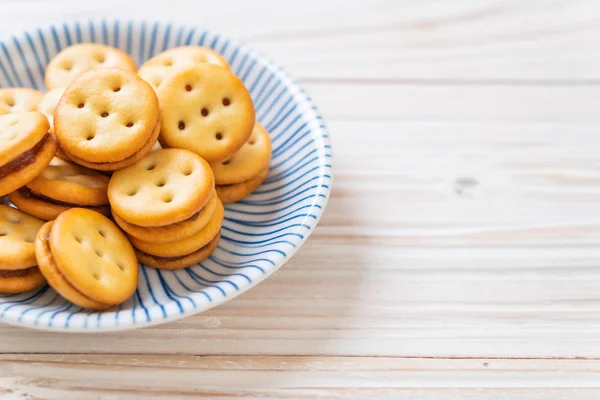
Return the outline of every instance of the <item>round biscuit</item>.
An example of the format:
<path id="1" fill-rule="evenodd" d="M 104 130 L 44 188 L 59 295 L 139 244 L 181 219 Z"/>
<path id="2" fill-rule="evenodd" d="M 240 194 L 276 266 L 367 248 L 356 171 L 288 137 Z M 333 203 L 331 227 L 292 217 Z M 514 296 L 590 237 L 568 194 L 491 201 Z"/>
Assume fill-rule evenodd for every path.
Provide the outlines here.
<path id="1" fill-rule="evenodd" d="M 221 201 L 217 199 L 217 205 L 215 210 L 208 223 L 198 232 L 186 238 L 177 241 L 173 241 L 165 243 L 147 242 L 129 235 L 129 238 L 134 247 L 148 254 L 163 257 L 178 257 L 193 253 L 204 246 L 213 239 L 221 228 L 224 215 L 224 208 Z"/>
<path id="2" fill-rule="evenodd" d="M 158 269 L 173 270 L 181 269 L 189 267 L 199 263 L 210 257 L 215 250 L 221 237 L 221 232 L 219 231 L 215 237 L 205 246 L 195 252 L 182 257 L 172 258 L 171 259 L 167 258 L 156 257 L 142 252 L 136 249 L 136 255 L 141 263 L 150 267 Z"/>
<path id="3" fill-rule="evenodd" d="M 227 61 L 217 52 L 209 48 L 194 45 L 173 48 L 161 53 L 145 62 L 140 68 L 138 72 L 140 76 L 154 87 L 155 89 L 159 87 L 162 81 L 176 70 L 195 66 L 202 63 L 206 63 L 229 68 Z"/>
<path id="4" fill-rule="evenodd" d="M 215 176 L 215 181 L 216 185 L 226 185 L 238 183 L 249 180 L 260 174 L 261 171 L 268 167 L 271 157 L 271 141 L 268 133 L 260 124 L 256 123 L 250 138 L 233 156 L 224 161 L 211 163 L 211 167 Z"/>
<path id="5" fill-rule="evenodd" d="M 163 243 L 177 241 L 193 235 L 205 227 L 211 218 L 217 206 L 218 198 L 214 191 L 207 204 L 196 214 L 186 220 L 176 223 L 158 227 L 143 227 L 129 223 L 113 212 L 113 217 L 115 221 L 127 234 L 140 240 L 156 243 Z"/>
<path id="6" fill-rule="evenodd" d="M 243 82 L 228 69 L 208 64 L 199 64 L 194 67 L 177 71 L 167 77 L 157 90 L 160 105 L 162 124 L 160 139 L 162 147 L 183 148 L 195 152 L 210 162 L 226 159 L 240 149 L 249 138 L 255 123 L 255 112 L 251 97 Z"/>
<path id="7" fill-rule="evenodd" d="M 39 199 L 24 195 L 20 190 L 16 190 L 8 195 L 9 200 L 20 210 L 26 213 L 42 220 L 48 221 L 56 219 L 60 214 L 72 208 L 77 207 L 76 205 L 70 206 L 56 204 Z M 106 216 L 110 216 L 110 210 L 108 205 L 102 206 L 91 206 L 83 207 L 92 210 Z"/>
<path id="8" fill-rule="evenodd" d="M 39 175 L 42 170 L 52 161 L 57 149 L 58 143 L 54 134 L 48 132 L 47 136 L 39 150 L 35 154 L 35 161 L 23 168 L 9 174 L 3 178 L 0 178 L 0 196 L 5 195 L 25 185 Z"/>
<path id="9" fill-rule="evenodd" d="M 23 153 L 30 150 L 43 139 L 49 129 L 49 124 L 47 119 L 42 113 L 35 111 L 8 114 L 0 116 L 0 167 L 17 158 Z"/>
<path id="10" fill-rule="evenodd" d="M 11 207 L 4 205 L 0 205 L 0 269 L 5 270 L 18 270 L 32 267 L 36 265 L 34 250 L 34 243 L 36 234 L 43 224 L 41 220 L 28 215 Z"/>
<path id="11" fill-rule="evenodd" d="M 149 153 L 139 161 L 128 167 L 117 171 L 113 174 L 109 183 L 108 191 L 109 201 L 114 212 L 129 223 L 145 227 L 163 226 L 183 221 L 189 218 L 200 210 L 209 200 L 214 188 L 214 177 L 209 165 L 205 160 L 190 151 L 179 149 L 164 149 Z"/>
<path id="12" fill-rule="evenodd" d="M 44 94 L 37 90 L 28 88 L 5 88 L 0 90 L 0 115 L 19 112 L 25 112 L 36 111 L 43 98 Z"/>
<path id="13" fill-rule="evenodd" d="M 269 172 L 269 168 L 266 168 L 256 176 L 246 181 L 234 184 L 226 185 L 216 185 L 215 189 L 221 201 L 226 204 L 237 202 L 248 196 L 260 186 L 267 176 Z"/>
<path id="14" fill-rule="evenodd" d="M 41 101 L 37 110 L 42 113 L 47 117 L 50 126 L 49 131 L 54 133 L 54 128 L 53 123 L 55 110 L 61 97 L 64 92 L 65 88 L 57 88 L 49 91 L 45 93 Z"/>
<path id="15" fill-rule="evenodd" d="M 10 276 L 0 276 L 0 293 L 22 293 L 33 289 L 45 283 L 45 279 L 38 267 L 28 268 L 26 273 L 22 275 Z"/>
<path id="16" fill-rule="evenodd" d="M 107 188 L 110 179 L 104 175 L 90 169 L 70 163 L 60 165 L 49 165 L 34 179 L 26 185 L 33 192 L 58 201 L 68 203 L 85 206 L 98 206 L 108 204 Z"/>
<path id="17" fill-rule="evenodd" d="M 49 237 L 52 226 L 55 222 L 51 221 L 43 225 L 36 238 L 35 245 L 35 253 L 39 268 L 49 285 L 63 297 L 69 301 L 83 308 L 95 310 L 103 310 L 111 306 L 110 305 L 95 301 L 82 293 L 69 283 L 61 273 L 53 258 L 49 244 Z"/>
<path id="18" fill-rule="evenodd" d="M 144 147 L 151 138 L 159 121 L 159 110 L 157 97 L 150 85 L 134 73 L 116 68 L 96 68 L 81 75 L 68 86 L 60 100 L 54 115 L 54 128 L 62 148 L 69 157 L 79 159 L 91 163 L 109 163 L 121 161 L 131 156 Z"/>
<path id="19" fill-rule="evenodd" d="M 60 272 L 71 285 L 86 296 L 98 302 L 109 304 L 118 304 L 126 300 L 135 292 L 137 285 L 139 268 L 133 247 L 117 226 L 106 217 L 96 212 L 79 208 L 73 208 L 59 215 L 52 226 L 49 240 L 50 248 L 53 258 Z"/>
<path id="20" fill-rule="evenodd" d="M 118 49 L 101 44 L 84 43 L 71 46 L 64 49 L 51 60 L 46 69 L 45 78 L 45 82 L 46 86 L 49 90 L 60 87 L 66 87 L 76 78 L 89 70 L 101 67 L 113 67 L 134 72 L 137 70 L 137 66 L 131 57 L 126 53 Z"/>

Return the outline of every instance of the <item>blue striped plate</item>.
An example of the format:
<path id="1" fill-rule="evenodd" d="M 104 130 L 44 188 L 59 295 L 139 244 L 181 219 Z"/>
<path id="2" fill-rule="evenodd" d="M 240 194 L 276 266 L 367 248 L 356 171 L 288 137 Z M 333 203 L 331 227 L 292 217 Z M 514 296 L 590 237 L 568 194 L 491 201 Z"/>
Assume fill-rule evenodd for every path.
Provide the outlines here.
<path id="1" fill-rule="evenodd" d="M 141 65 L 145 60 L 169 48 L 192 44 L 207 46 L 221 53 L 229 62 L 233 70 L 244 82 L 252 95 L 257 112 L 257 118 L 270 132 L 273 143 L 273 155 L 270 173 L 263 185 L 251 196 L 237 203 L 227 206 L 220 244 L 213 256 L 196 266 L 181 271 L 160 271 L 142 266 L 137 292 L 126 303 L 103 312 L 90 312 L 67 302 L 49 287 L 22 294 L 0 296 L 0 319 L 6 323 L 47 330 L 91 332 L 129 329 L 167 322 L 214 307 L 242 293 L 262 281 L 281 266 L 293 255 L 312 232 L 324 210 L 331 188 L 331 148 L 325 123 L 308 95 L 276 65 L 246 47 L 219 35 L 199 29 L 165 23 L 124 20 L 79 21 L 32 30 L 0 42 L 0 87 L 24 86 L 44 90 L 44 70 L 50 59 L 68 45 L 84 42 L 102 43 L 125 50 Z"/>

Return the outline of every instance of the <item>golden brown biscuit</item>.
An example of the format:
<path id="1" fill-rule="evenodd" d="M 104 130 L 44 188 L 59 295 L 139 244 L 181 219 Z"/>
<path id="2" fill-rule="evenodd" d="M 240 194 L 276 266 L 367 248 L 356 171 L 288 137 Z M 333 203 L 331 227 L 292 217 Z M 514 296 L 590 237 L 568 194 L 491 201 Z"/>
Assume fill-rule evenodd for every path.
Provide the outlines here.
<path id="1" fill-rule="evenodd" d="M 24 88 L 6 88 L 4 89 L 0 89 L 0 115 L 2 115 L 17 112 L 23 112 L 36 111 L 44 95 L 40 92 L 34 89 Z"/>
<path id="2" fill-rule="evenodd" d="M 156 132 L 159 116 L 158 101 L 153 89 L 134 73 L 116 68 L 98 68 L 82 74 L 68 86 L 60 100 L 54 115 L 55 132 L 65 153 L 74 161 L 80 164 L 87 163 L 93 164 L 99 170 L 103 164 L 122 163 L 111 168 L 122 168 L 125 161 L 132 163 L 148 152 L 154 143 L 153 136 Z"/>
<path id="3" fill-rule="evenodd" d="M 197 213 L 186 220 L 176 223 L 164 226 L 154 227 L 144 227 L 132 224 L 126 221 L 113 212 L 113 217 L 116 223 L 127 233 L 131 236 L 139 239 L 145 241 L 157 243 L 162 243 L 180 240 L 193 235 L 198 232 L 207 225 L 214 213 L 219 200 L 214 190 L 211 198 L 207 204 Z"/>
<path id="4" fill-rule="evenodd" d="M 38 112 L 29 112 L 25 113 L 16 113 L 0 116 L 0 197 L 21 187 L 36 177 L 50 162 L 54 156 L 58 145 L 54 134 L 47 132 L 48 122 L 45 116 Z"/>
<path id="5" fill-rule="evenodd" d="M 45 80 L 46 86 L 49 90 L 60 87 L 66 87 L 76 78 L 82 74 L 92 69 L 100 67 L 113 67 L 134 72 L 137 70 L 136 64 L 130 56 L 121 50 L 100 44 L 85 43 L 71 46 L 66 48 L 59 53 L 51 60 L 46 69 Z"/>
<path id="6" fill-rule="evenodd" d="M 267 176 L 269 172 L 269 168 L 265 168 L 260 174 L 246 181 L 234 184 L 226 185 L 216 185 L 215 189 L 221 201 L 226 204 L 236 202 L 246 197 L 256 190 L 260 186 Z"/>
<path id="7" fill-rule="evenodd" d="M 48 221 L 56 219 L 62 213 L 72 208 L 80 207 L 92 210 L 108 217 L 110 216 L 110 209 L 108 205 L 100 206 L 80 206 L 70 203 L 64 203 L 53 200 L 44 196 L 33 194 L 27 187 L 23 187 L 8 195 L 10 201 L 19 209 L 42 220 Z"/>
<path id="8" fill-rule="evenodd" d="M 45 93 L 38 107 L 38 111 L 44 114 L 47 118 L 50 126 L 49 131 L 54 132 L 53 122 L 54 118 L 54 113 L 59 101 L 61 97 L 64 92 L 64 88 L 57 88 Z"/>
<path id="9" fill-rule="evenodd" d="M 111 306 L 110 305 L 95 301 L 82 293 L 72 285 L 68 281 L 62 274 L 54 261 L 49 243 L 49 237 L 54 221 L 49 221 L 40 229 L 35 242 L 35 253 L 41 274 L 46 278 L 51 287 L 63 296 L 67 300 L 81 307 L 94 310 L 103 310 Z"/>
<path id="10" fill-rule="evenodd" d="M 207 63 L 227 68 L 229 68 L 227 61 L 217 52 L 209 48 L 192 45 L 170 49 L 148 60 L 140 67 L 139 74 L 142 78 L 151 84 L 155 89 L 160 86 L 161 82 L 176 70 L 186 68 L 193 67 L 199 64 Z"/>
<path id="11" fill-rule="evenodd" d="M 10 194 L 8 199 L 20 209 L 43 220 L 53 220 L 61 213 L 71 208 L 82 207 L 91 209 L 109 217 L 108 197 L 107 192 L 109 178 L 95 171 L 67 162 L 63 162 L 59 165 L 49 165 L 34 179 L 25 186 Z"/>
<path id="12" fill-rule="evenodd" d="M 85 206 L 96 206 L 108 204 L 107 188 L 110 179 L 104 175 L 84 167 L 71 163 L 66 163 L 62 165 L 49 165 L 40 173 L 41 174 L 25 186 L 33 192 L 61 202 L 65 202 Z"/>
<path id="13" fill-rule="evenodd" d="M 38 268 L 37 266 L 23 270 L 7 271 L 0 271 L 0 293 L 22 293 L 33 289 L 45 283 L 45 279 Z"/>
<path id="14" fill-rule="evenodd" d="M 260 174 L 266 168 L 268 168 L 271 155 L 271 141 L 268 133 L 260 124 L 256 123 L 251 136 L 247 143 L 230 158 L 224 161 L 211 163 L 211 167 L 214 173 L 216 185 L 228 185 L 243 182 L 251 179 Z"/>
<path id="15" fill-rule="evenodd" d="M 124 235 L 109 219 L 93 211 L 77 208 L 73 208 L 63 213 L 52 223 L 47 236 L 40 234 L 36 240 L 36 253 L 43 275 L 50 271 L 58 273 L 79 293 L 95 302 L 105 305 L 115 305 L 127 300 L 134 292 L 137 286 L 138 272 L 138 263 L 133 248 Z M 47 278 L 56 280 L 55 273 Z M 61 289 L 57 288 L 60 293 L 66 295 Z"/>
<path id="16" fill-rule="evenodd" d="M 214 238 L 216 234 L 220 231 L 224 215 L 224 210 L 223 205 L 220 200 L 217 200 L 217 205 L 215 211 L 207 224 L 198 232 L 190 236 L 180 240 L 163 243 L 150 242 L 141 240 L 129 235 L 129 238 L 133 246 L 147 254 L 163 257 L 177 257 L 186 255 L 194 252 L 198 249 L 203 247 Z"/>
<path id="17" fill-rule="evenodd" d="M 221 161 L 231 156 L 245 144 L 250 136 L 255 123 L 255 113 L 251 97 L 243 82 L 227 69 L 209 64 L 199 64 L 195 67 L 176 71 L 166 78 L 157 90 L 160 106 L 162 123 L 160 139 L 161 145 L 166 148 L 171 147 L 187 149 L 196 153 L 210 162 Z"/>
<path id="18" fill-rule="evenodd" d="M 216 249 L 221 236 L 220 230 L 215 237 L 206 245 L 200 249 L 190 254 L 179 257 L 171 257 L 169 258 L 153 256 L 136 249 L 136 254 L 140 262 L 143 264 L 153 268 L 169 270 L 174 270 L 186 268 L 199 263 L 208 258 Z"/>
<path id="19" fill-rule="evenodd" d="M 43 224 L 43 221 L 39 220 L 11 207 L 0 205 L 0 271 L 11 270 L 20 270 L 29 268 L 37 265 L 34 252 L 34 243 L 36 234 Z"/>
<path id="20" fill-rule="evenodd" d="M 163 226 L 186 220 L 199 211 L 209 200 L 214 188 L 214 177 L 209 165 L 205 160 L 190 151 L 178 149 L 164 149 L 149 153 L 142 159 L 129 167 L 116 171 L 112 176 L 109 184 L 108 195 L 112 209 L 123 219 L 132 224 L 147 227 Z"/>

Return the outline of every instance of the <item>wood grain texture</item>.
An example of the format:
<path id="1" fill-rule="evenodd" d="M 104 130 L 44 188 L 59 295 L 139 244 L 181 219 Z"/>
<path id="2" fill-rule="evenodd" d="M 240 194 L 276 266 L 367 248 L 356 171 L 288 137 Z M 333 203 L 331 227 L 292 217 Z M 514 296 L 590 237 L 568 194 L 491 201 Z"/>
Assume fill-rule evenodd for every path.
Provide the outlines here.
<path id="1" fill-rule="evenodd" d="M 5 356 L 0 358 L 0 399 L 24 398 L 60 398 L 64 400 L 87 398 L 103 398 L 160 399 L 183 398 L 235 399 L 244 398 L 279 399 L 363 399 L 367 398 L 388 399 L 481 399 L 490 396 L 526 399 L 548 398 L 557 399 L 592 399 L 600 378 L 600 371 L 596 362 L 584 360 L 499 360 L 477 359 L 424 359 L 353 357 L 324 358 L 320 357 L 270 357 L 266 356 L 244 357 L 147 356 L 35 355 L 31 356 Z"/>
<path id="2" fill-rule="evenodd" d="M 0 37 L 37 25 L 90 16 L 157 18 L 208 28 L 245 42 L 281 64 L 304 85 L 324 115 L 333 138 L 335 181 L 331 201 L 315 233 L 291 261 L 265 282 L 240 297 L 206 313 L 162 326 L 129 332 L 89 335 L 36 332 L 8 326 L 0 326 L 0 399 L 157 398 L 376 399 L 595 399 L 600 397 L 600 159 L 597 154 L 600 143 L 600 5 L 594 0 L 341 1 L 280 2 L 276 0 L 197 2 L 143 0 L 89 2 L 68 1 L 59 6 L 40 1 L 1 0 Z"/>

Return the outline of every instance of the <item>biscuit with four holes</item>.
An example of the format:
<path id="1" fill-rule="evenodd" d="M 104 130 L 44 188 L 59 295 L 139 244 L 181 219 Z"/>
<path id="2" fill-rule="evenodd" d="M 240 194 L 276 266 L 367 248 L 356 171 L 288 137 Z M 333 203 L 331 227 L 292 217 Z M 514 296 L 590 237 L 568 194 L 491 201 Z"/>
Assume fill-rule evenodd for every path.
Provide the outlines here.
<path id="1" fill-rule="evenodd" d="M 154 144 L 160 129 L 160 117 L 157 97 L 151 86 L 134 73 L 116 68 L 97 68 L 81 75 L 68 86 L 60 100 L 54 115 L 54 128 L 62 149 L 73 161 L 90 168 L 109 171 L 125 167 L 132 164 L 144 156 Z"/>
<path id="2" fill-rule="evenodd" d="M 107 191 L 109 178 L 95 171 L 70 163 L 65 162 L 60 165 L 49 165 L 39 175 L 25 186 L 10 194 L 9 198 L 14 205 L 29 214 L 44 220 L 53 220 L 61 213 L 71 208 L 79 207 L 88 208 L 108 216 L 109 212 Z"/>
<path id="3" fill-rule="evenodd" d="M 224 161 L 211 163 L 211 167 L 214 173 L 216 185 L 228 185 L 243 182 L 251 179 L 260 174 L 263 170 L 269 166 L 269 162 L 271 158 L 271 141 L 268 133 L 261 125 L 257 123 L 254 128 L 251 136 L 247 143 L 231 157 Z"/>
<path id="4" fill-rule="evenodd" d="M 18 112 L 22 112 L 37 111 L 40 104 L 44 96 L 44 94 L 35 89 L 25 88 L 6 88 L 4 89 L 0 89 L 0 115 Z"/>
<path id="5" fill-rule="evenodd" d="M 163 80 L 176 70 L 193 67 L 199 64 L 207 63 L 227 68 L 229 68 L 227 61 L 217 52 L 209 48 L 195 45 L 190 45 L 171 49 L 161 53 L 145 62 L 140 68 L 138 73 L 141 77 L 152 85 L 155 89 L 159 87 Z"/>
<path id="6" fill-rule="evenodd" d="M 183 221 L 165 226 L 151 227 L 144 227 L 129 223 L 114 212 L 112 214 L 115 221 L 127 234 L 140 240 L 157 243 L 165 243 L 180 240 L 186 238 L 195 234 L 207 225 L 215 211 L 219 200 L 214 190 L 208 203 L 198 212 L 191 217 Z"/>
<path id="7" fill-rule="evenodd" d="M 214 190 L 214 177 L 209 164 L 198 155 L 189 151 L 180 149 L 164 149 L 149 153 L 139 161 L 128 167 L 117 171 L 113 174 L 109 183 L 108 192 L 109 201 L 114 213 L 129 223 L 144 227 L 152 227 L 163 226 L 183 221 L 193 216 L 208 202 Z"/>
<path id="8" fill-rule="evenodd" d="M 255 112 L 251 97 L 243 82 L 228 69 L 210 64 L 200 64 L 192 68 L 178 70 L 165 79 L 156 92 L 160 102 L 161 120 L 160 143 L 165 148 L 173 147 L 186 149 L 196 153 L 210 162 L 221 161 L 231 156 L 247 142 L 252 132 L 255 122 Z"/>
<path id="9" fill-rule="evenodd" d="M 265 168 L 256 176 L 246 181 L 234 184 L 226 185 L 218 185 L 214 187 L 220 199 L 223 203 L 227 204 L 239 201 L 253 193 L 262 183 L 268 175 L 269 171 L 269 168 Z"/>
<path id="10" fill-rule="evenodd" d="M 48 90 L 67 86 L 76 78 L 89 70 L 101 67 L 112 67 L 134 72 L 137 70 L 136 64 L 130 56 L 121 50 L 101 44 L 86 43 L 69 46 L 56 55 L 47 66 L 45 76 L 45 83 Z"/>
<path id="11" fill-rule="evenodd" d="M 221 237 L 221 232 L 219 231 L 215 237 L 206 245 L 193 253 L 180 257 L 161 257 L 150 255 L 139 250 L 136 250 L 136 254 L 140 262 L 146 265 L 157 269 L 174 270 L 186 268 L 199 263 L 210 257 L 215 250 Z"/>
<path id="12" fill-rule="evenodd" d="M 85 308 L 100 309 L 126 301 L 136 291 L 138 278 L 138 262 L 133 248 L 125 236 L 114 223 L 100 214 L 87 209 L 73 208 L 63 213 L 54 221 L 47 223 L 37 236 L 36 243 L 36 257 L 41 271 L 54 289 L 70 301 Z"/>
<path id="13" fill-rule="evenodd" d="M 54 134 L 48 132 L 49 125 L 46 117 L 35 110 L 34 112 L 13 113 L 0 116 L 0 196 L 5 195 L 23 186 L 32 180 L 50 163 L 56 152 L 58 144 Z"/>
<path id="14" fill-rule="evenodd" d="M 224 214 L 224 209 L 221 201 L 217 199 L 217 205 L 215 210 L 208 223 L 198 232 L 190 236 L 180 240 L 163 243 L 159 243 L 152 241 L 144 241 L 131 236 L 129 238 L 133 246 L 139 250 L 147 254 L 162 257 L 180 257 L 185 256 L 194 252 L 208 244 L 217 234 L 220 230 L 222 225 Z"/>
<path id="15" fill-rule="evenodd" d="M 35 256 L 34 245 L 36 235 L 44 222 L 20 211 L 4 205 L 0 205 L 0 293 L 18 293 L 30 290 L 46 282 L 38 270 Z"/>

